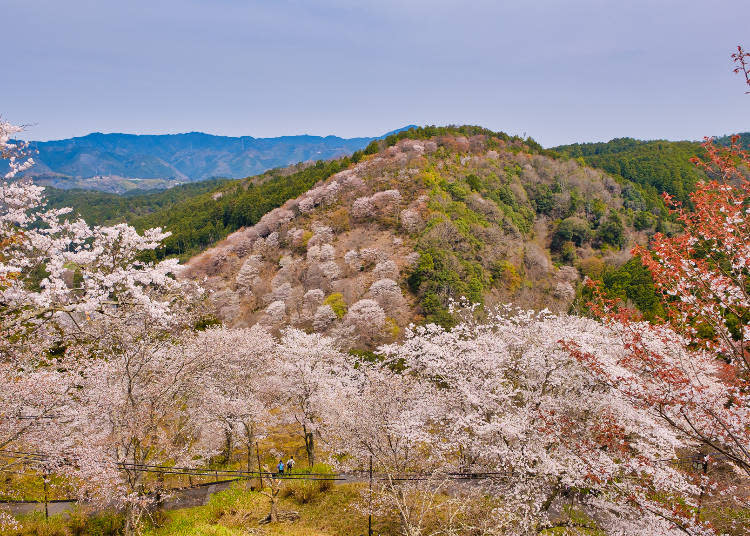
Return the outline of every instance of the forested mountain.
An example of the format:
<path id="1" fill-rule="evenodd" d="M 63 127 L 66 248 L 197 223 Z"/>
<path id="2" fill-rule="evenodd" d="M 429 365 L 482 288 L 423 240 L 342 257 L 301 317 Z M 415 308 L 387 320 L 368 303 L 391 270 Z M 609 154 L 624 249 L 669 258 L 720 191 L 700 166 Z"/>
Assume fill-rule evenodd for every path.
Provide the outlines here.
<path id="1" fill-rule="evenodd" d="M 218 177 L 236 178 L 261 173 L 269 169 L 300 162 L 337 158 L 363 148 L 376 137 L 368 137 L 347 139 L 334 136 L 323 137 L 306 135 L 265 138 L 216 136 L 198 132 L 181 134 L 161 135 L 107 134 L 94 133 L 81 137 L 43 142 L 30 142 L 36 165 L 25 174 L 35 178 L 38 183 L 63 188 L 85 188 L 122 193 L 129 190 L 163 188 L 186 182 L 197 181 Z"/>
<path id="2" fill-rule="evenodd" d="M 138 223 L 163 224 L 175 233 L 165 253 L 180 253 L 209 236 L 187 235 L 212 224 L 215 237 L 239 227 L 220 244 L 189 260 L 187 274 L 213 290 L 213 302 L 222 320 L 233 325 L 297 325 L 328 334 L 343 328 L 340 321 L 346 311 L 375 302 L 385 313 L 376 336 L 362 336 L 358 342 L 364 349 L 395 336 L 412 320 L 451 324 L 450 301 L 464 298 L 476 303 L 512 302 L 522 306 L 568 310 L 576 299 L 578 283 L 585 274 L 597 278 L 628 261 L 630 246 L 645 239 L 660 223 L 663 207 L 638 184 L 611 176 L 545 150 L 534 142 L 474 127 L 411 130 L 372 145 L 353 156 L 267 179 L 260 184 L 234 183 L 175 206 L 169 215 L 157 212 Z"/>

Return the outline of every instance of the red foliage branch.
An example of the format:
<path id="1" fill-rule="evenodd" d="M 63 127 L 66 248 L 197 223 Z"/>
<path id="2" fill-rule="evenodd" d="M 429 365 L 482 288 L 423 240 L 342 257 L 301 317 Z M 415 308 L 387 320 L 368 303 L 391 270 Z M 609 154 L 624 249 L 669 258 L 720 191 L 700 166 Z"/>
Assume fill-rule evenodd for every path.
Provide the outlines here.
<path id="1" fill-rule="evenodd" d="M 663 298 L 667 315 L 666 324 L 660 325 L 639 321 L 637 314 L 608 299 L 600 289 L 594 287 L 592 312 L 615 330 L 625 343 L 628 352 L 613 362 L 591 351 L 585 351 L 574 341 L 566 341 L 565 348 L 603 383 L 620 391 L 639 408 L 648 409 L 675 431 L 698 452 L 705 465 L 709 459 L 719 459 L 746 478 L 750 476 L 750 210 L 750 155 L 734 135 L 728 147 L 720 146 L 707 138 L 704 143 L 706 157 L 693 160 L 708 176 L 691 195 L 692 209 L 687 209 L 669 195 L 664 195 L 665 204 L 683 228 L 677 236 L 655 235 L 648 248 L 638 246 L 633 249 L 651 273 L 657 290 Z M 694 475 L 702 488 L 717 493 L 720 488 L 738 504 L 747 504 L 747 493 L 733 493 L 727 481 L 718 482 L 706 476 L 705 470 Z M 750 86 L 750 55 L 739 48 L 733 58 Z"/>
<path id="2" fill-rule="evenodd" d="M 731 55 L 733 62 L 737 64 L 737 67 L 733 69 L 733 72 L 737 74 L 742 73 L 745 77 L 747 85 L 750 85 L 750 53 L 744 51 L 741 45 L 737 47 L 737 52 Z M 745 92 L 750 94 L 750 91 Z"/>

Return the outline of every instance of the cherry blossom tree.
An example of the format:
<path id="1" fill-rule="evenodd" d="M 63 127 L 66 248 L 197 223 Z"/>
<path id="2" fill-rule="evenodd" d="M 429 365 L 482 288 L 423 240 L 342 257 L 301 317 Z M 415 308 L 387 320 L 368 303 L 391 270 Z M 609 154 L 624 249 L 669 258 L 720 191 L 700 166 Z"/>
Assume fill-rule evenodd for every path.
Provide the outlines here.
<path id="1" fill-rule="evenodd" d="M 377 280 L 370 286 L 369 293 L 372 297 L 385 311 L 390 312 L 396 311 L 403 302 L 403 297 L 398 283 L 392 279 L 387 278 Z"/>
<path id="2" fill-rule="evenodd" d="M 91 227 L 81 220 L 64 219 L 69 210 L 46 210 L 42 189 L 24 180 L 0 183 L 0 312 L 2 316 L 0 357 L 0 449 L 21 451 L 34 450 L 38 459 L 62 472 L 80 477 L 82 493 L 132 506 L 142 500 L 142 472 L 126 470 L 124 462 L 143 463 L 157 450 L 162 459 L 176 459 L 190 442 L 179 428 L 167 434 L 165 415 L 175 415 L 175 400 L 184 398 L 191 368 L 174 349 L 176 339 L 196 322 L 200 292 L 191 284 L 174 277 L 180 268 L 174 259 L 155 264 L 139 260 L 141 253 L 158 247 L 167 234 L 156 228 L 139 234 L 131 226 Z M 19 157 L 20 146 L 8 141 L 15 128 L 2 122 L 0 136 L 0 153 L 11 162 L 8 180 L 31 164 Z M 128 516 L 131 529 L 137 516 Z M 179 419 L 168 422 L 178 426 Z"/>
<path id="3" fill-rule="evenodd" d="M 629 353 L 621 337 L 604 325 L 591 319 L 524 312 L 488 312 L 485 322 L 466 320 L 450 331 L 431 325 L 410 330 L 404 342 L 382 347 L 381 352 L 388 360 L 405 365 L 410 374 L 437 388 L 432 418 L 438 421 L 429 428 L 434 444 L 444 444 L 453 451 L 445 456 L 444 471 L 474 472 L 485 475 L 477 486 L 504 500 L 492 511 L 495 527 L 509 534 L 523 534 L 576 523 L 574 519 L 561 519 L 560 497 L 568 495 L 608 533 L 637 534 L 710 534 L 709 528 L 693 516 L 700 490 L 689 476 L 662 460 L 673 460 L 684 443 L 680 435 L 646 408 L 632 403 L 628 396 L 599 382 L 570 352 L 563 339 L 575 340 L 581 350 L 613 363 Z M 650 344 L 662 344 L 655 337 Z"/>
<path id="4" fill-rule="evenodd" d="M 326 421 L 329 443 L 334 449 L 347 454 L 342 463 L 345 468 L 362 470 L 371 461 L 380 478 L 376 481 L 371 497 L 369 491 L 364 495 L 361 508 L 369 513 L 384 515 L 395 513 L 400 521 L 403 533 L 408 536 L 422 535 L 429 515 L 437 508 L 436 495 L 443 491 L 446 479 L 437 474 L 434 478 L 423 476 L 444 467 L 441 444 L 430 431 L 430 424 L 437 424 L 433 416 L 443 414 L 436 408 L 440 401 L 436 394 L 437 388 L 408 374 L 397 374 L 386 367 L 362 365 L 352 372 L 351 382 L 341 389 L 341 396 L 330 404 Z"/>
<path id="5" fill-rule="evenodd" d="M 348 310 L 344 318 L 344 323 L 349 329 L 353 331 L 356 339 L 366 344 L 374 342 L 377 338 L 381 336 L 385 323 L 386 317 L 382 307 L 375 300 L 369 299 L 363 299 L 354 303 Z"/>
<path id="6" fill-rule="evenodd" d="M 275 342 L 269 334 L 258 326 L 252 328 L 232 329 L 221 327 L 209 329 L 199 334 L 187 345 L 186 352 L 210 357 L 207 365 L 199 371 L 200 377 L 196 380 L 202 387 L 203 395 L 194 401 L 196 411 L 207 425 L 207 434 L 216 437 L 229 437 L 230 446 L 225 446 L 225 453 L 231 453 L 231 436 L 237 429 L 242 434 L 246 451 L 246 470 L 251 471 L 254 443 L 262 436 L 264 425 L 270 418 L 270 411 L 276 404 L 275 394 L 270 388 L 268 377 L 272 373 L 271 364 Z"/>
<path id="7" fill-rule="evenodd" d="M 140 305 L 120 305 L 111 311 L 92 315 L 86 326 L 90 341 L 78 351 L 80 361 L 86 365 L 80 371 L 71 412 L 60 417 L 67 420 L 68 438 L 56 446 L 70 461 L 70 468 L 62 468 L 80 480 L 79 495 L 95 503 L 124 508 L 126 513 L 126 533 L 131 534 L 137 529 L 141 516 L 156 500 L 156 493 L 164 488 L 163 480 L 147 478 L 145 470 L 154 465 L 195 463 L 196 456 L 210 456 L 221 447 L 216 434 L 211 434 L 202 413 L 194 410 L 213 395 L 212 386 L 202 381 L 206 369 L 213 366 L 212 357 L 201 342 L 194 340 L 193 328 L 203 315 L 200 301 L 187 294 L 184 299 L 173 303 L 169 314 L 157 313 Z"/>
<path id="8" fill-rule="evenodd" d="M 281 337 L 274 350 L 273 375 L 269 380 L 274 382 L 275 393 L 284 406 L 283 413 L 287 422 L 294 423 L 300 427 L 304 441 L 309 467 L 315 464 L 315 441 L 321 434 L 321 427 L 327 408 L 336 400 L 341 397 L 350 369 L 345 355 L 339 351 L 332 338 L 314 334 L 308 334 L 301 330 L 293 328 L 289 328 L 282 332 Z"/>

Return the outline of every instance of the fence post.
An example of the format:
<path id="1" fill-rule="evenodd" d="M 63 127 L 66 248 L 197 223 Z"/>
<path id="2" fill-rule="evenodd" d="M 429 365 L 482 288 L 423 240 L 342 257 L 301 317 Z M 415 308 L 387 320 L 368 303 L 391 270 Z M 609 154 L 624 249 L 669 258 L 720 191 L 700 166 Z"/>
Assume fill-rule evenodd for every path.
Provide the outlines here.
<path id="1" fill-rule="evenodd" d="M 370 455 L 369 464 L 369 494 L 368 517 L 368 536 L 373 536 L 372 527 L 372 490 L 373 474 L 372 455 Z"/>
<path id="2" fill-rule="evenodd" d="M 48 483 L 47 479 L 48 473 L 46 469 L 44 472 L 43 479 L 44 501 L 44 505 L 45 519 L 47 520 L 49 519 L 48 504 Z"/>
<path id="3" fill-rule="evenodd" d="M 256 440 L 256 452 L 258 467 L 258 477 L 259 485 L 258 492 L 262 491 L 263 487 L 261 468 L 261 460 L 260 458 L 258 442 Z"/>

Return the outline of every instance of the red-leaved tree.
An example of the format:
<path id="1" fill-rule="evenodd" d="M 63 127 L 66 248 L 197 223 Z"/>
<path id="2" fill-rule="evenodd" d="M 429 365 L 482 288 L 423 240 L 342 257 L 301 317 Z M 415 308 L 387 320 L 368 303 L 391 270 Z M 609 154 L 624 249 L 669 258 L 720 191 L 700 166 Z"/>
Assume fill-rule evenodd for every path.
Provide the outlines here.
<path id="1" fill-rule="evenodd" d="M 632 253 L 639 255 L 652 275 L 656 288 L 661 294 L 668 314 L 665 324 L 656 325 L 635 321 L 633 314 L 596 294 L 594 309 L 621 334 L 628 350 L 616 363 L 606 362 L 598 355 L 583 351 L 571 340 L 568 345 L 574 355 L 587 365 L 600 381 L 616 388 L 641 408 L 647 408 L 674 429 L 692 449 L 695 477 L 706 495 L 719 492 L 730 495 L 734 504 L 748 506 L 747 479 L 750 474 L 750 267 L 750 156 L 735 135 L 728 146 L 719 146 L 710 138 L 703 143 L 707 157 L 693 160 L 708 176 L 691 195 L 692 209 L 683 207 L 669 195 L 664 195 L 665 202 L 681 225 L 683 231 L 675 236 L 655 235 L 648 248 L 636 247 Z M 738 53 L 732 56 L 749 85 L 747 54 L 738 46 Z M 711 473 L 715 462 L 725 471 Z M 663 341 L 661 345 L 649 344 L 655 337 Z M 694 515 L 701 516 L 700 506 Z"/>

